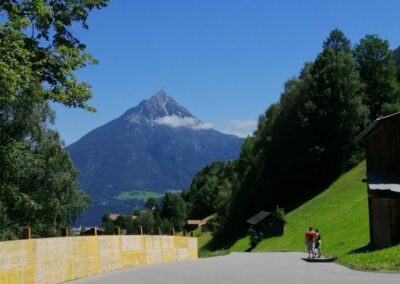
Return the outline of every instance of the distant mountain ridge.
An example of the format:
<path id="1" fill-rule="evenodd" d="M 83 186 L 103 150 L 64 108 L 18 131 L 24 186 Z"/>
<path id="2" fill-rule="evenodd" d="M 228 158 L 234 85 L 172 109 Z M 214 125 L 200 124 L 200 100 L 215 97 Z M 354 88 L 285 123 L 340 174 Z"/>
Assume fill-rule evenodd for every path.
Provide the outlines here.
<path id="1" fill-rule="evenodd" d="M 206 165 L 214 161 L 225 161 L 238 158 L 243 139 L 232 135 L 227 135 L 214 130 L 210 124 L 204 123 L 191 114 L 187 109 L 180 105 L 162 89 L 149 99 L 128 110 L 121 116 L 93 130 L 66 148 L 70 152 L 73 162 L 80 172 L 80 182 L 83 189 L 92 197 L 92 203 L 88 211 L 79 221 L 83 224 L 87 224 L 101 221 L 101 216 L 104 211 L 129 211 L 140 204 L 136 201 L 122 201 L 115 198 L 122 192 L 147 191 L 161 193 L 171 189 L 180 190 L 188 187 L 195 173 Z"/>

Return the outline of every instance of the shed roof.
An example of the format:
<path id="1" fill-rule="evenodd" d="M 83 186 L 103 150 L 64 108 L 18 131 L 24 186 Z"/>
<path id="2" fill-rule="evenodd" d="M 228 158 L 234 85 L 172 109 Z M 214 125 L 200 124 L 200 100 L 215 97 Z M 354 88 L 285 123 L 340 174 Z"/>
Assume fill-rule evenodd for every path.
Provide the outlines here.
<path id="1" fill-rule="evenodd" d="M 373 171 L 368 171 L 367 174 L 367 178 L 368 186 L 370 190 L 389 191 L 400 193 L 400 173 L 396 173 L 390 172 L 392 173 Z"/>
<path id="2" fill-rule="evenodd" d="M 375 129 L 376 127 L 382 123 L 382 121 L 393 118 L 399 116 L 400 116 L 400 112 L 399 112 L 387 116 L 378 118 L 375 120 L 370 124 L 357 136 L 356 140 L 358 141 L 363 140 L 369 136 Z"/>
<path id="3" fill-rule="evenodd" d="M 284 223 L 287 223 L 279 217 L 279 216 L 274 213 L 265 211 L 260 211 L 260 212 L 248 219 L 246 222 L 252 225 L 254 225 L 258 223 L 264 219 L 269 216 L 271 216 L 275 218 Z"/>
<path id="4" fill-rule="evenodd" d="M 189 220 L 191 219 L 187 220 L 187 224 L 190 225 L 203 225 L 207 223 L 206 221 L 198 220 Z"/>
<path id="5" fill-rule="evenodd" d="M 122 214 L 116 213 L 112 213 L 108 215 L 109 219 L 112 221 L 116 221 L 120 215 L 121 216 L 129 217 L 133 220 L 136 220 L 137 219 L 137 215 L 131 214 Z"/>
<path id="6" fill-rule="evenodd" d="M 115 214 L 111 213 L 113 214 L 109 214 L 109 219 L 112 221 L 118 220 L 117 219 L 119 215 L 120 214 Z"/>

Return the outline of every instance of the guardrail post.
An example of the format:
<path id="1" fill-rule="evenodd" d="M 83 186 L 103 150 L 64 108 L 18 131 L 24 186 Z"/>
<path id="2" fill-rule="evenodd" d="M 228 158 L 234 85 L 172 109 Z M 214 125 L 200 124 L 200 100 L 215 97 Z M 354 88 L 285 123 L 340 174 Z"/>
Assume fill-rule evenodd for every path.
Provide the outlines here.
<path id="1" fill-rule="evenodd" d="M 172 236 L 175 236 L 175 231 L 173 227 L 170 232 Z"/>
<path id="2" fill-rule="evenodd" d="M 158 227 L 158 234 L 161 235 L 162 235 L 162 232 L 160 227 Z"/>
<path id="3" fill-rule="evenodd" d="M 23 239 L 31 239 L 32 235 L 31 234 L 31 229 L 28 225 L 27 227 L 24 227 L 23 230 Z"/>
<path id="4" fill-rule="evenodd" d="M 92 227 L 89 231 L 89 235 L 96 236 L 97 236 L 97 228 L 96 227 Z"/>
<path id="5" fill-rule="evenodd" d="M 143 227 L 142 226 L 138 226 L 138 233 L 139 235 L 143 235 Z"/>
<path id="6" fill-rule="evenodd" d="M 191 231 L 190 233 L 190 237 L 194 237 L 194 231 Z"/>
<path id="7" fill-rule="evenodd" d="M 61 236 L 64 237 L 68 237 L 69 235 L 69 228 L 67 227 L 63 227 L 65 228 L 61 228 Z"/>
<path id="8" fill-rule="evenodd" d="M 115 227 L 114 228 L 114 235 L 120 235 L 121 233 L 120 228 L 121 227 L 117 226 Z"/>

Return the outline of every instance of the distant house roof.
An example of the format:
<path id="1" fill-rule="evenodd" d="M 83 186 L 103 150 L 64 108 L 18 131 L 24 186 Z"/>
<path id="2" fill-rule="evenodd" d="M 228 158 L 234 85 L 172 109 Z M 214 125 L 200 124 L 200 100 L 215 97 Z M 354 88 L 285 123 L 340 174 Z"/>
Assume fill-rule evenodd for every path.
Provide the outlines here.
<path id="1" fill-rule="evenodd" d="M 197 220 L 187 220 L 187 224 L 190 225 L 203 225 L 207 223 L 207 221 Z"/>
<path id="2" fill-rule="evenodd" d="M 387 116 L 378 118 L 370 124 L 357 136 L 356 140 L 358 141 L 363 140 L 369 136 L 375 129 L 378 125 L 380 125 L 382 121 L 393 118 L 393 117 L 400 116 L 400 112 L 399 112 Z"/>
<path id="3" fill-rule="evenodd" d="M 112 221 L 116 221 L 119 215 L 120 214 L 109 214 L 109 219 Z"/>
<path id="4" fill-rule="evenodd" d="M 274 213 L 265 211 L 260 211 L 260 212 L 248 219 L 246 222 L 252 225 L 254 225 L 265 219 L 266 217 L 271 216 L 275 218 L 284 223 L 286 223 L 286 221 L 282 220 L 279 216 Z"/>
<path id="5" fill-rule="evenodd" d="M 117 220 L 119 216 L 131 217 L 132 221 L 133 220 L 137 219 L 137 216 L 132 214 L 124 214 L 110 213 L 112 214 L 108 214 L 110 215 L 108 216 L 111 221 L 115 221 Z"/>
<path id="6" fill-rule="evenodd" d="M 390 173 L 374 171 L 368 171 L 367 174 L 367 180 L 368 186 L 370 190 L 389 191 L 400 193 L 400 177 L 398 173 Z"/>

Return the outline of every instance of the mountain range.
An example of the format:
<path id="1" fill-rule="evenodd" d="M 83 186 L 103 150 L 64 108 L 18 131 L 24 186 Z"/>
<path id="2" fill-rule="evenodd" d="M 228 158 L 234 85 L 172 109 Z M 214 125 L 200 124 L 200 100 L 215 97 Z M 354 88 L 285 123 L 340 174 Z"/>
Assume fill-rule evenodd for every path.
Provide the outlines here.
<path id="1" fill-rule="evenodd" d="M 212 125 L 203 122 L 194 116 L 190 112 L 161 90 L 147 100 L 142 101 L 139 105 L 128 110 L 121 116 L 93 130 L 74 143 L 66 147 L 69 152 L 74 163 L 80 172 L 80 182 L 83 189 L 91 198 L 91 203 L 86 213 L 77 220 L 77 224 L 88 225 L 100 223 L 102 215 L 107 212 L 129 213 L 136 207 L 141 207 L 148 196 L 159 196 L 169 190 L 181 190 L 188 187 L 195 173 L 208 164 L 214 161 L 226 161 L 238 158 L 243 139 L 232 135 L 224 134 L 213 129 Z"/>

